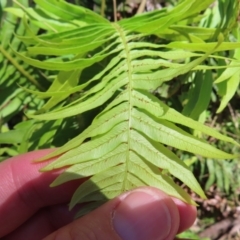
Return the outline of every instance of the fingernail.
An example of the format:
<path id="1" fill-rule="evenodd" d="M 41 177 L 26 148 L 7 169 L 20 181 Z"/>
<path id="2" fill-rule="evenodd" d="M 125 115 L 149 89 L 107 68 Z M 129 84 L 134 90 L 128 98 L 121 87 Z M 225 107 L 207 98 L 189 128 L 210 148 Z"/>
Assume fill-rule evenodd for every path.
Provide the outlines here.
<path id="1" fill-rule="evenodd" d="M 136 191 L 126 196 L 120 203 L 115 210 L 113 214 L 113 226 L 115 230 L 122 240 L 163 240 L 168 236 L 171 229 L 171 216 L 168 208 L 163 198 L 156 196 L 156 194 L 142 191 Z"/>

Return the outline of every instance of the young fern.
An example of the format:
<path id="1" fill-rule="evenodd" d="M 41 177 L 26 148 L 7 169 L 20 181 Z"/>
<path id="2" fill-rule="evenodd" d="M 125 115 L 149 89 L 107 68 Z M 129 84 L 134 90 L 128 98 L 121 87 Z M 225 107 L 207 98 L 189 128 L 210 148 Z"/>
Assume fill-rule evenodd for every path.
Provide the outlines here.
<path id="1" fill-rule="evenodd" d="M 89 177 L 75 192 L 70 203 L 70 209 L 79 203 L 90 202 L 79 216 L 96 207 L 103 202 L 135 187 L 150 185 L 161 189 L 168 194 L 191 204 L 195 204 L 189 195 L 173 181 L 172 176 L 176 177 L 204 199 L 205 195 L 190 169 L 174 153 L 169 150 L 168 146 L 205 157 L 221 159 L 230 159 L 236 156 L 224 152 L 183 130 L 178 126 L 181 125 L 196 130 L 220 140 L 236 144 L 234 140 L 221 134 L 215 130 L 181 114 L 157 98 L 152 92 L 166 82 L 191 71 L 211 69 L 207 66 L 199 65 L 208 57 L 218 51 L 221 46 L 231 49 L 232 43 L 224 42 L 220 33 L 218 40 L 207 43 L 201 41 L 196 49 L 189 51 L 183 50 L 180 42 L 176 42 L 163 44 L 151 43 L 145 39 L 151 35 L 164 36 L 173 30 L 174 25 L 189 18 L 207 8 L 214 1 L 200 0 L 186 0 L 181 2 L 170 11 L 163 10 L 141 15 L 114 23 L 108 21 L 93 13 L 86 13 L 88 21 L 85 26 L 62 32 L 22 38 L 23 41 L 32 42 L 35 46 L 29 47 L 27 53 L 16 53 L 16 55 L 27 63 L 39 68 L 60 71 L 49 90 L 45 92 L 28 91 L 42 98 L 50 98 L 39 113 L 28 116 L 42 120 L 51 120 L 73 116 L 102 106 L 100 111 L 89 126 L 78 136 L 46 157 L 38 160 L 42 161 L 55 156 L 61 156 L 40 171 L 48 171 L 64 167 L 68 168 L 50 186 L 55 186 L 71 180 Z M 45 4 L 54 4 L 58 10 L 53 13 L 59 16 L 64 9 L 70 16 L 72 11 L 81 17 L 86 9 L 71 5 L 62 1 L 50 0 L 35 1 L 43 8 L 49 9 Z M 107 64 L 92 77 L 79 82 L 84 71 L 88 71 L 94 64 L 103 62 L 107 59 Z M 50 110 L 72 94 L 80 92 L 79 98 L 69 104 Z M 197 41 L 198 35 L 204 30 L 196 27 L 195 34 L 189 34 L 189 38 Z M 40 61 L 28 56 L 39 55 L 51 56 L 48 60 Z M 215 28 L 207 32 L 209 40 L 214 34 Z M 195 47 L 194 43 L 188 43 L 189 47 Z M 175 30 L 181 27 L 175 25 Z"/>

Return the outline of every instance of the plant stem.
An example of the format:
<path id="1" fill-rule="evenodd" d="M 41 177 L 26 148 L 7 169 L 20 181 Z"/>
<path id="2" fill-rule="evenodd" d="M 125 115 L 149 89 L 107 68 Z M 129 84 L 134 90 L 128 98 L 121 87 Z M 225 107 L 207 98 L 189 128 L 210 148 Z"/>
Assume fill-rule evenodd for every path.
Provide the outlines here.
<path id="1" fill-rule="evenodd" d="M 117 22 L 117 7 L 116 0 L 113 0 L 113 4 L 114 16 L 114 22 Z"/>
<path id="2" fill-rule="evenodd" d="M 140 5 L 136 14 L 140 14 L 140 13 L 144 12 L 144 11 L 146 4 L 146 0 L 142 0 Z"/>
<path id="3" fill-rule="evenodd" d="M 106 0 L 101 0 L 101 16 L 104 17 L 105 17 L 105 10 L 106 4 Z"/>

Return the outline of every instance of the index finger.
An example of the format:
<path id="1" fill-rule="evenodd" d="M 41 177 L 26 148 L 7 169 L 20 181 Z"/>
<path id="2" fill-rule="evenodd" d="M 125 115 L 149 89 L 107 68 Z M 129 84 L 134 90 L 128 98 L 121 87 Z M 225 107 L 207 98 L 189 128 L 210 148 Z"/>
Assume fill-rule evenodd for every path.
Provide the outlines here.
<path id="1" fill-rule="evenodd" d="M 47 164 L 47 162 L 34 163 L 33 160 L 41 157 L 54 150 L 48 149 L 46 150 L 41 150 L 20 155 L 9 159 L 1 163 L 0 164 L 0 216 L 5 216 L 0 218 L 0 237 L 14 230 L 29 218 L 41 208 L 47 206 L 63 203 L 67 203 L 76 189 L 79 185 L 79 181 L 72 181 L 57 187 L 51 188 L 49 186 L 50 184 L 63 170 L 42 173 L 38 170 Z"/>

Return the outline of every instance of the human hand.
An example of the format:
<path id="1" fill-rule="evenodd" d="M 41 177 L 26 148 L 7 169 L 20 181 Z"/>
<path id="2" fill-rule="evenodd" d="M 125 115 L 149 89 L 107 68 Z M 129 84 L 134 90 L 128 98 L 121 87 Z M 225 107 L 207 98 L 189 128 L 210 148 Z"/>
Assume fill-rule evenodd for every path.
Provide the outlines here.
<path id="1" fill-rule="evenodd" d="M 39 168 L 44 166 L 47 162 L 33 163 L 33 160 L 43 156 L 53 150 L 41 150 L 17 156 L 5 161 L 0 164 L 0 238 L 3 240 L 36 240 L 40 239 L 49 240 L 70 240 L 74 239 L 87 240 L 136 240 L 172 240 L 176 234 L 183 231 L 191 226 L 196 217 L 196 208 L 183 203 L 179 200 L 170 197 L 155 188 L 147 187 L 139 188 L 121 195 L 103 205 L 82 218 L 74 220 L 74 215 L 76 211 L 69 212 L 67 205 L 72 195 L 75 190 L 83 180 L 77 180 L 69 182 L 57 187 L 49 188 L 50 184 L 62 170 L 43 173 L 39 173 Z"/>

